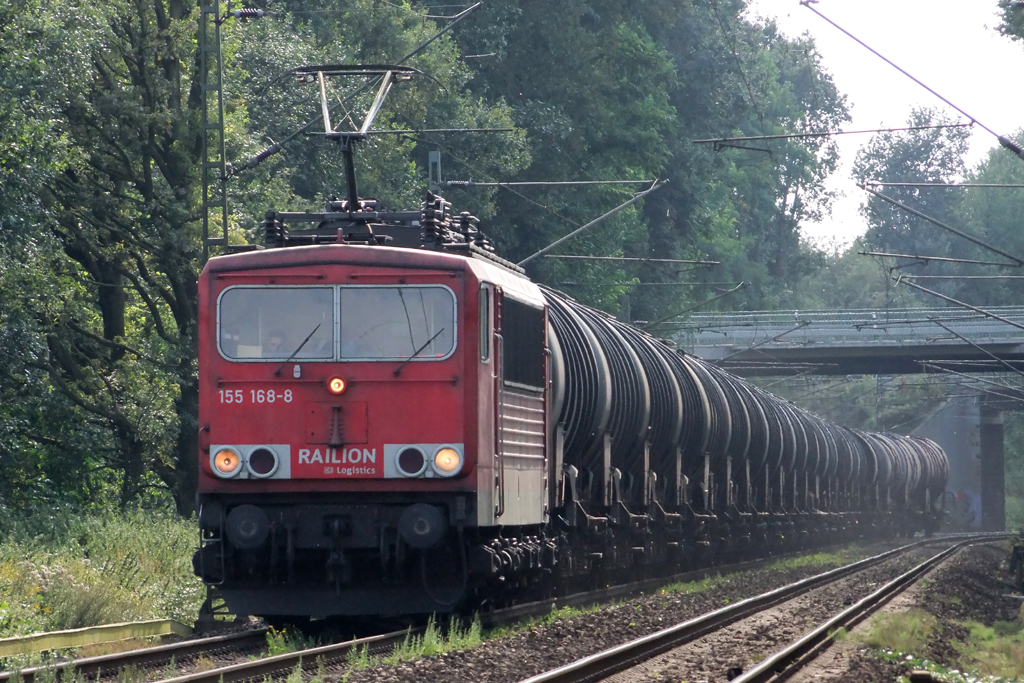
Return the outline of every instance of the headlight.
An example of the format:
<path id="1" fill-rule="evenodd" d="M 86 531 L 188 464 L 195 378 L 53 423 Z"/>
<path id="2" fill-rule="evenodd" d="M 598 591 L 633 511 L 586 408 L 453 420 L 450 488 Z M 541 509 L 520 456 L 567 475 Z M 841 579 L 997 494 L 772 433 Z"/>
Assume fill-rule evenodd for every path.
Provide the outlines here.
<path id="1" fill-rule="evenodd" d="M 408 477 L 416 477 L 423 473 L 426 466 L 426 459 L 422 450 L 413 446 L 404 448 L 398 455 L 397 460 L 398 470 L 404 475 Z"/>
<path id="2" fill-rule="evenodd" d="M 332 376 L 327 382 L 327 388 L 330 393 L 336 395 L 342 394 L 347 389 L 347 383 L 344 378 L 337 376 Z"/>
<path id="3" fill-rule="evenodd" d="M 278 467 L 278 459 L 276 454 L 272 450 L 262 447 L 254 450 L 250 453 L 246 461 L 248 469 L 253 475 L 259 478 L 265 478 L 274 474 Z"/>
<path id="4" fill-rule="evenodd" d="M 443 476 L 450 476 L 456 473 L 461 467 L 461 456 L 458 451 L 450 447 L 443 447 L 437 451 L 434 457 L 434 466 L 436 471 Z"/>
<path id="5" fill-rule="evenodd" d="M 233 449 L 227 448 L 223 448 L 216 453 L 213 459 L 214 468 L 216 473 L 220 476 L 226 478 L 234 476 L 239 472 L 241 465 L 241 459 L 239 453 Z"/>

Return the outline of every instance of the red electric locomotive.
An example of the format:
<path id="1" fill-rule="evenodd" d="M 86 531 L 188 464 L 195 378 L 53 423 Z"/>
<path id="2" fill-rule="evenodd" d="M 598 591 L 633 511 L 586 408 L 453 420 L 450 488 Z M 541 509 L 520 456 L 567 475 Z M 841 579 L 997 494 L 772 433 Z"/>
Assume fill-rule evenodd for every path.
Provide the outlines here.
<path id="1" fill-rule="evenodd" d="M 545 310 L 541 291 L 512 266 L 469 241 L 447 252 L 376 245 L 387 227 L 419 233 L 420 214 L 382 214 L 363 205 L 360 217 L 343 210 L 322 215 L 325 226 L 304 236 L 311 246 L 252 251 L 211 259 L 200 278 L 200 383 L 201 467 L 199 497 L 203 544 L 196 567 L 208 583 L 218 585 L 230 609 L 238 614 L 287 615 L 410 613 L 435 611 L 460 599 L 466 583 L 468 534 L 482 527 L 543 525 L 547 519 L 547 444 Z M 269 233 L 286 231 L 279 222 L 295 216 L 269 215 Z M 436 221 L 450 207 L 436 199 Z M 500 449 L 498 424 L 508 427 Z"/>

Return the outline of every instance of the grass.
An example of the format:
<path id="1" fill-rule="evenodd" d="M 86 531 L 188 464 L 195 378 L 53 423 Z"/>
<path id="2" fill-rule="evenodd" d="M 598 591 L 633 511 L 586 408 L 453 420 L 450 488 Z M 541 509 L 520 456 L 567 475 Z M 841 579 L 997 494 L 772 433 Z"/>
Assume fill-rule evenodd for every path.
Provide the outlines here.
<path id="1" fill-rule="evenodd" d="M 571 606 L 555 607 L 548 613 L 540 616 L 533 617 L 514 623 L 500 626 L 487 632 L 483 639 L 487 640 L 505 638 L 520 632 L 531 630 L 538 627 L 548 626 L 558 621 L 594 613 L 610 606 L 609 604 L 597 604 L 578 607 Z"/>
<path id="2" fill-rule="evenodd" d="M 443 631 L 438 627 L 433 615 L 429 620 L 426 628 L 422 635 L 416 636 L 408 634 L 403 642 L 395 647 L 391 654 L 381 660 L 386 665 L 394 665 L 398 663 L 474 647 L 484 642 L 480 619 L 476 616 L 468 626 L 454 617 L 449 620 L 448 628 Z"/>
<path id="3" fill-rule="evenodd" d="M 125 652 L 150 646 L 155 638 L 142 638 L 140 637 L 108 642 L 91 644 L 79 648 L 76 653 L 76 658 L 84 658 Z"/>
<path id="4" fill-rule="evenodd" d="M 58 683 L 58 676 L 61 683 L 85 683 L 85 678 L 81 671 L 76 671 L 74 677 L 59 674 L 57 668 L 52 665 L 64 660 L 59 658 L 58 653 L 34 654 L 13 656 L 0 661 L 3 665 L 0 670 L 10 671 L 9 683 L 23 683 L 22 670 L 32 667 L 39 667 L 32 678 L 37 683 Z"/>
<path id="5" fill-rule="evenodd" d="M 952 642 L 959 655 L 956 668 L 950 668 L 916 657 L 915 653 L 923 652 L 928 639 L 938 626 L 937 620 L 922 610 L 911 610 L 907 612 L 877 615 L 872 620 L 868 634 L 859 638 L 863 644 L 876 649 L 883 659 L 907 664 L 911 668 L 928 670 L 939 680 L 954 683 L 974 683 L 1024 679 L 1024 627 L 1021 622 L 997 622 L 991 627 L 975 622 L 966 622 L 970 634 L 966 642 Z"/>
<path id="6" fill-rule="evenodd" d="M 929 638 L 937 627 L 937 619 L 923 610 L 915 609 L 904 612 L 895 612 L 876 615 L 872 620 L 867 634 L 863 636 L 862 642 L 869 647 L 877 649 L 886 649 L 907 654 L 923 651 Z"/>
<path id="7" fill-rule="evenodd" d="M 1020 496 L 1016 496 L 1008 494 L 1005 499 L 1005 507 L 1006 525 L 1007 529 L 1019 529 L 1024 530 L 1024 497 Z"/>
<path id="8" fill-rule="evenodd" d="M 975 622 L 969 622 L 970 635 L 966 643 L 956 643 L 955 646 L 960 654 L 960 664 L 984 675 L 997 676 L 1008 678 L 1024 678 L 1024 631 L 1020 622 L 996 622 L 991 628 Z"/>
<path id="9" fill-rule="evenodd" d="M 480 619 L 476 616 L 468 625 L 455 617 L 450 618 L 446 629 L 440 628 L 432 615 L 423 633 L 419 635 L 407 634 L 403 642 L 395 646 L 390 653 L 382 657 L 370 655 L 367 646 L 350 650 L 347 659 L 350 670 L 362 670 L 379 665 L 394 666 L 400 663 L 460 650 L 470 649 L 481 644 L 485 639 Z M 319 674 L 314 680 L 323 679 Z M 494 637 L 493 631 L 488 637 Z"/>
<path id="10" fill-rule="evenodd" d="M 818 567 L 823 568 L 839 566 L 850 562 L 849 558 L 843 555 L 848 551 L 844 550 L 837 553 L 832 553 L 820 552 L 796 557 L 779 559 L 770 563 L 766 568 L 769 569 L 793 569 L 807 567 Z"/>
<path id="11" fill-rule="evenodd" d="M 727 578 L 717 574 L 697 581 L 673 583 L 662 587 L 659 591 L 660 595 L 679 594 L 694 594 L 708 591 L 718 587 L 724 583 Z"/>
<path id="12" fill-rule="evenodd" d="M 320 643 L 314 638 L 305 636 L 297 630 L 286 629 L 278 630 L 271 626 L 266 635 L 266 640 L 268 651 L 266 656 L 274 656 L 298 651 L 315 647 Z"/>
<path id="13" fill-rule="evenodd" d="M 206 590 L 192 572 L 190 560 L 196 541 L 195 523 L 168 512 L 133 511 L 125 513 L 108 513 L 79 517 L 55 515 L 49 519 L 0 520 L 0 637 L 153 618 L 172 618 L 188 624 L 194 621 Z"/>

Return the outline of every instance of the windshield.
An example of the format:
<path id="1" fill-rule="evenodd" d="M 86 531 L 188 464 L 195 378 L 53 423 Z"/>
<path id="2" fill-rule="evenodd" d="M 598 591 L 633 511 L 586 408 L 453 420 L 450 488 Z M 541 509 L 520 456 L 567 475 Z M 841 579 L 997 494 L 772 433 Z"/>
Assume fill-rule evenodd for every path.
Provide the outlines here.
<path id="1" fill-rule="evenodd" d="M 340 300 L 341 322 L 341 355 L 343 359 L 407 359 L 418 352 L 416 358 L 443 358 L 450 354 L 454 346 L 454 299 L 449 289 L 441 287 L 404 286 L 400 287 L 374 286 L 342 287 Z"/>
<path id="2" fill-rule="evenodd" d="M 224 356 L 230 359 L 257 359 L 286 360 L 312 331 L 317 330 L 295 355 L 296 359 L 332 359 L 334 355 L 333 332 L 333 287 L 235 287 L 224 291 L 220 301 L 220 347 Z"/>
<path id="3" fill-rule="evenodd" d="M 368 361 L 407 360 L 436 360 L 447 358 L 455 349 L 455 296 L 449 288 L 438 285 L 407 285 L 399 286 L 356 285 L 331 287 L 239 286 L 226 289 L 219 299 L 219 342 L 222 355 L 229 360 L 286 360 L 309 334 L 314 334 L 293 358 L 309 360 L 355 360 Z"/>

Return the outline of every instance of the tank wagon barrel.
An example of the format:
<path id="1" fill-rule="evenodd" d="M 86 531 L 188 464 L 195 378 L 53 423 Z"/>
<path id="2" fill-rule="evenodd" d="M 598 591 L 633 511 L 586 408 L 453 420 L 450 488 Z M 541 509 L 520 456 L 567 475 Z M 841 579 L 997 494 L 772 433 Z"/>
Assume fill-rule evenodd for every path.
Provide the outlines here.
<path id="1" fill-rule="evenodd" d="M 924 438 L 861 432 L 832 423 L 748 383 L 699 358 L 682 353 L 667 343 L 554 291 L 542 288 L 549 307 L 553 384 L 557 398 L 550 406 L 554 424 L 564 435 L 561 460 L 573 479 L 571 492 L 591 523 L 622 508 L 635 518 L 656 509 L 689 512 L 691 518 L 734 520 L 757 516 L 762 538 L 808 527 L 815 518 L 830 516 L 828 523 L 843 526 L 864 510 L 877 513 L 873 524 L 886 524 L 894 512 L 915 511 L 926 517 L 947 483 L 948 463 L 940 446 Z M 702 528 L 705 536 L 719 534 L 731 527 Z M 786 517 L 779 530 L 768 526 L 780 513 Z M 900 521 L 901 530 L 910 531 L 918 522 Z"/>

